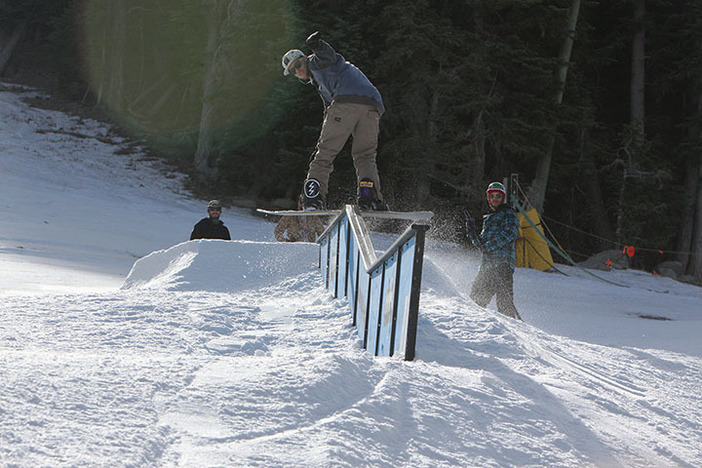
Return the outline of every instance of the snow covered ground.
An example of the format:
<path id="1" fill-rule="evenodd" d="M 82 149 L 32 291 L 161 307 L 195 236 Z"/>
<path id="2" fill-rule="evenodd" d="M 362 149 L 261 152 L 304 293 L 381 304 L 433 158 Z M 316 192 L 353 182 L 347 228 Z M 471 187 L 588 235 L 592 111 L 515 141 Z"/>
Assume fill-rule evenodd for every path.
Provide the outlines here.
<path id="1" fill-rule="evenodd" d="M 0 467 L 360 467 L 702 467 L 702 289 L 635 271 L 598 273 L 627 287 L 604 283 L 573 268 L 563 267 L 568 276 L 518 269 L 515 278 L 516 304 L 526 322 L 517 322 L 476 306 L 465 296 L 479 264 L 474 254 L 454 245 L 430 241 L 426 253 L 416 361 L 373 357 L 359 348 L 345 300 L 334 299 L 322 289 L 315 244 L 274 244 L 272 224 L 243 210 L 225 209 L 223 216 L 234 241 L 186 241 L 195 222 L 205 215 L 205 201 L 191 199 L 177 173 L 165 178 L 160 164 L 139 154 L 121 154 L 122 141 L 100 124 L 26 106 L 17 92 L 0 92 L 0 455 Z"/>

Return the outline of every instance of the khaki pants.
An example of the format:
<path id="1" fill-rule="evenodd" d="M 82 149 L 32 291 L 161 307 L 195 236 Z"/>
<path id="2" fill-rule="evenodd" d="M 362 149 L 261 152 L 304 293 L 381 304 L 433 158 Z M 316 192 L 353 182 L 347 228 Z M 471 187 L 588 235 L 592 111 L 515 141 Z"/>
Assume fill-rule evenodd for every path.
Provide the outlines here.
<path id="1" fill-rule="evenodd" d="M 357 187 L 360 180 L 366 178 L 373 181 L 378 198 L 382 200 L 380 189 L 380 182 L 376 162 L 380 114 L 374 106 L 363 104 L 334 102 L 328 107 L 313 159 L 310 164 L 307 179 L 316 179 L 320 184 L 321 195 L 325 198 L 328 192 L 328 181 L 333 168 L 334 159 L 343 148 L 350 135 L 353 137 L 352 144 L 352 157 L 357 176 Z"/>

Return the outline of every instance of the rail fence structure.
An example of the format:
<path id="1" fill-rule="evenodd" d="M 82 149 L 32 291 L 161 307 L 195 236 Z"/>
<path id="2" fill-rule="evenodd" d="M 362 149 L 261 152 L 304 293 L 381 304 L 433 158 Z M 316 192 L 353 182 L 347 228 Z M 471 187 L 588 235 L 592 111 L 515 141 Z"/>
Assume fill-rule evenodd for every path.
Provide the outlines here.
<path id="1" fill-rule="evenodd" d="M 403 354 L 405 360 L 414 360 L 425 240 L 428 225 L 416 222 L 406 229 L 385 253 L 378 257 L 373 247 L 369 231 L 361 214 L 352 204 L 347 206 L 335 217 L 317 241 L 320 245 L 320 266 L 327 290 L 331 292 L 335 298 L 346 297 L 351 311 L 353 324 L 357 329 L 363 348 L 377 356 L 393 356 Z M 414 220 L 410 215 L 397 214 L 396 218 Z"/>

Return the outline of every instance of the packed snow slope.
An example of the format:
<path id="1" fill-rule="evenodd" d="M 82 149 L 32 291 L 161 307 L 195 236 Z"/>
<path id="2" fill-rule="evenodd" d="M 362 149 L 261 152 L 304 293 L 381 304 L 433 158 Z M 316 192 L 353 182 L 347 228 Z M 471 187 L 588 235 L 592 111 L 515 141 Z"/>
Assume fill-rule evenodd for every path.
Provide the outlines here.
<path id="1" fill-rule="evenodd" d="M 479 265 L 475 254 L 458 246 L 431 240 L 427 248 L 415 362 L 373 357 L 360 348 L 345 300 L 333 298 L 322 287 L 315 244 L 276 244 L 272 238 L 273 224 L 241 210 L 225 209 L 223 217 L 235 240 L 186 241 L 193 224 L 204 215 L 205 201 L 191 199 L 178 175 L 163 176 L 166 169 L 97 123 L 27 106 L 19 98 L 32 92 L 13 89 L 0 94 L 0 351 L 0 466 L 15 467 L 605 467 L 702 467 L 702 343 L 702 291 L 698 288 L 635 271 L 599 273 L 623 286 L 604 283 L 573 268 L 561 268 L 568 276 L 519 269 L 515 276 L 516 304 L 526 322 L 518 322 L 472 304 L 466 293 Z M 374 235 L 377 247 L 391 242 L 387 235 Z"/>

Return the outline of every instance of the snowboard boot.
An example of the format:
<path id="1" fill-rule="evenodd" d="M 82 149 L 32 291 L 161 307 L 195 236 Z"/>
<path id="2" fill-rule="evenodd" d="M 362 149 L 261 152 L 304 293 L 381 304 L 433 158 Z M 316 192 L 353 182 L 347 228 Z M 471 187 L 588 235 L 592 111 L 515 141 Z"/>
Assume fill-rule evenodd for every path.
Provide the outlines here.
<path id="1" fill-rule="evenodd" d="M 369 179 L 362 179 L 359 184 L 357 203 L 361 211 L 388 211 L 389 209 L 388 205 L 377 197 L 377 193 L 373 181 Z"/>
<path id="2" fill-rule="evenodd" d="M 314 179 L 307 179 L 304 184 L 302 199 L 302 207 L 303 211 L 322 211 L 326 209 L 326 205 L 320 191 L 320 185 L 318 181 Z"/>

